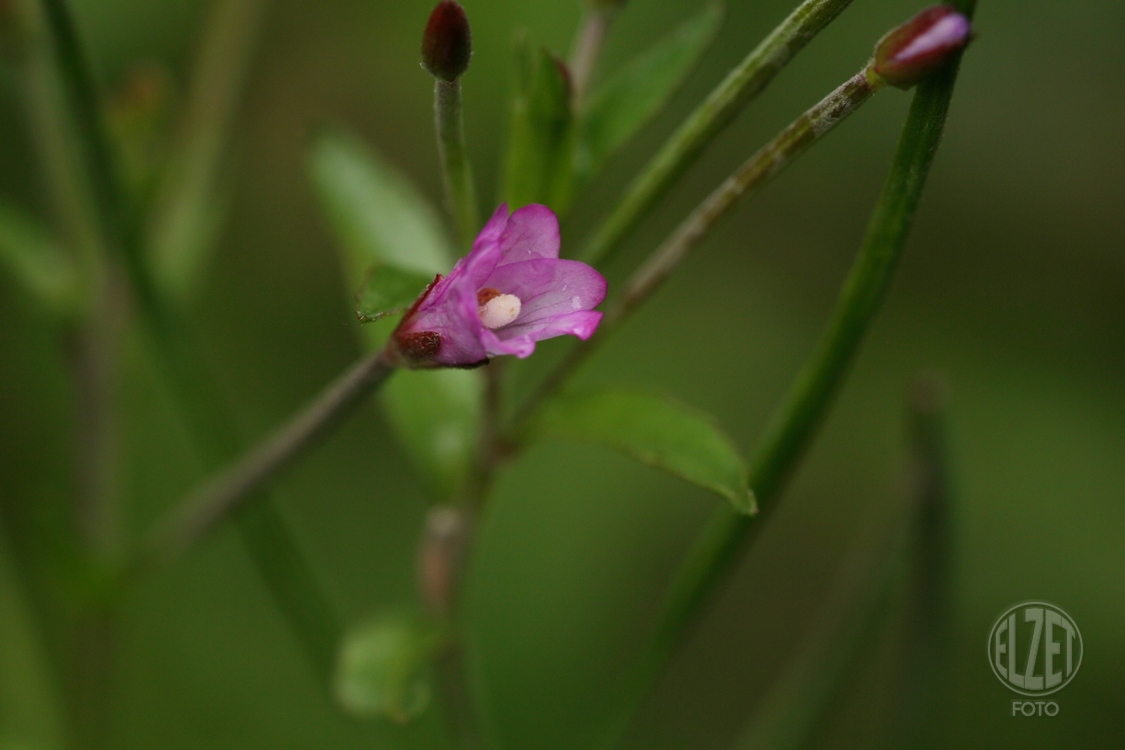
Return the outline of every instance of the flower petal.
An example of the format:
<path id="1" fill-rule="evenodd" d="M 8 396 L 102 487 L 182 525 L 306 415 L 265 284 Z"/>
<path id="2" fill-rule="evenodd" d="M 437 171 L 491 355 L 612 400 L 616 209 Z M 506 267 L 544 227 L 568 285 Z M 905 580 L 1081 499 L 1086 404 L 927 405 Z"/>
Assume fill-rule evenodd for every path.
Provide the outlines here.
<path id="1" fill-rule="evenodd" d="M 508 213 L 508 207 L 506 203 L 502 203 L 482 229 L 474 241 L 473 246 L 474 252 L 480 246 L 487 244 L 494 244 L 499 241 L 509 220 Z"/>
<path id="2" fill-rule="evenodd" d="M 550 259 L 558 259 L 560 244 L 560 234 L 558 220 L 551 208 L 537 204 L 531 204 L 517 210 L 509 217 L 500 241 L 501 254 L 499 265 L 539 258 Z"/>
<path id="3" fill-rule="evenodd" d="M 584 340 L 592 335 L 603 317 L 602 313 L 594 311 L 579 311 L 566 315 L 556 316 L 544 321 L 522 324 L 516 324 L 494 331 L 486 329 L 482 330 L 482 340 L 489 355 L 512 354 L 520 358 L 525 358 L 535 351 L 535 342 L 563 335 L 573 335 Z"/>
<path id="4" fill-rule="evenodd" d="M 512 325 L 517 325 L 542 321 L 558 315 L 564 315 L 581 310 L 590 310 L 602 302 L 606 294 L 606 281 L 595 269 L 584 263 L 572 260 L 538 259 L 497 266 L 485 282 L 485 286 L 493 288 L 505 294 L 513 294 L 521 299 L 521 314 Z"/>

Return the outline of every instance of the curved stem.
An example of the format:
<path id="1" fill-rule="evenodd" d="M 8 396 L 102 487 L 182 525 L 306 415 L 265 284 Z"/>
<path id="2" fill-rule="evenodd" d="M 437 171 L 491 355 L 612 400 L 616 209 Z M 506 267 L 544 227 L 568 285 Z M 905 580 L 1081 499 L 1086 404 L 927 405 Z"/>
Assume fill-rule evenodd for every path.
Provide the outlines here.
<path id="1" fill-rule="evenodd" d="M 753 518 L 736 514 L 725 506 L 720 508 L 676 573 L 659 624 L 635 668 L 628 674 L 620 689 L 607 736 L 606 748 L 615 745 L 631 717 L 685 635 L 751 539 L 751 531 L 763 525 L 752 520 L 765 517 L 774 508 L 781 489 L 827 411 L 888 288 L 892 274 L 905 244 L 927 175 L 941 137 L 957 73 L 956 62 L 919 86 L 901 135 L 894 161 L 871 219 L 865 241 L 845 283 L 824 335 L 794 382 L 764 436 L 751 464 L 750 479 L 762 512 Z M 960 2 L 962 11 L 971 15 L 974 0 Z"/>
<path id="2" fill-rule="evenodd" d="M 690 252 L 702 242 L 718 222 L 743 198 L 757 191 L 866 102 L 883 84 L 877 77 L 869 76 L 866 66 L 792 123 L 756 153 L 706 198 L 646 260 L 626 282 L 622 291 L 601 322 L 595 336 L 574 346 L 563 360 L 524 404 L 517 418 L 517 433 L 543 402 L 562 388 L 580 366 L 606 338 L 658 289 Z"/>
<path id="3" fill-rule="evenodd" d="M 589 264 L 603 264 L 615 253 L 624 239 L 639 223 L 660 198 L 666 193 L 711 140 L 741 111 L 746 104 L 765 88 L 793 57 L 821 30 L 849 5 L 852 0 L 805 0 L 723 80 L 683 123 L 630 185 L 623 199 L 597 229 L 580 256 Z"/>
<path id="4" fill-rule="evenodd" d="M 318 397 L 240 459 L 190 493 L 149 538 L 148 551 L 168 555 L 179 555 L 225 518 L 233 514 L 247 498 L 262 489 L 278 473 L 316 446 L 372 392 L 384 382 L 394 369 L 383 351 L 360 360 L 325 389 Z"/>

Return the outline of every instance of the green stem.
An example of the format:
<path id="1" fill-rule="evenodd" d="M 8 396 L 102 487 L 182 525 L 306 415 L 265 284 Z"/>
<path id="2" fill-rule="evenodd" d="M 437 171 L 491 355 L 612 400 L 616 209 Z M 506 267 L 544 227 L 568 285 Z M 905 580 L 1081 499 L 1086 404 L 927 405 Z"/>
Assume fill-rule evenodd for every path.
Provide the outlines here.
<path id="1" fill-rule="evenodd" d="M 569 63 L 575 108 L 580 108 L 586 95 L 611 26 L 619 11 L 617 6 L 595 6 L 587 9 L 575 40 Z"/>
<path id="2" fill-rule="evenodd" d="M 218 186 L 223 157 L 227 150 L 251 61 L 255 42 L 267 0 L 221 0 L 214 5 L 194 72 L 176 154 L 165 179 L 148 224 L 148 241 L 155 280 L 161 289 L 181 297 L 190 290 L 198 276 L 216 219 L 215 193 Z"/>
<path id="3" fill-rule="evenodd" d="M 941 137 L 958 69 L 956 62 L 918 86 L 889 174 L 871 220 L 863 246 L 849 274 L 823 337 L 796 379 L 761 441 L 761 446 L 751 462 L 750 481 L 762 510 L 757 519 L 769 515 L 784 484 L 830 405 L 887 290 L 894 269 L 903 250 L 932 160 Z M 762 524 L 722 506 L 676 573 L 660 621 L 635 668 L 627 675 L 613 711 L 607 746 L 613 746 L 668 660 L 750 540 L 752 530 Z M 970 13 L 974 2 L 962 2 L 963 12 Z"/>
<path id="4" fill-rule="evenodd" d="M 460 79 L 451 82 L 435 77 L 435 123 L 439 154 L 442 165 L 445 189 L 450 211 L 454 220 L 461 246 L 466 249 L 471 246 L 480 228 L 480 214 L 471 169 L 466 150 L 463 124 Z"/>
<path id="5" fill-rule="evenodd" d="M 623 199 L 597 229 L 581 254 L 582 259 L 591 264 L 604 264 L 617 250 L 622 242 L 691 164 L 711 140 L 758 94 L 811 39 L 849 5 L 852 0 L 805 0 L 722 81 L 676 131 L 629 186 Z"/>
<path id="6" fill-rule="evenodd" d="M 865 69 L 850 78 L 791 124 L 757 152 L 706 198 L 627 280 L 622 291 L 607 312 L 595 336 L 576 344 L 521 408 L 517 421 L 517 434 L 541 404 L 561 389 L 580 366 L 639 306 L 649 299 L 693 249 L 702 242 L 718 222 L 742 199 L 760 189 L 861 106 L 885 84 Z"/>
<path id="7" fill-rule="evenodd" d="M 232 465 L 215 475 L 189 494 L 158 528 L 151 538 L 150 549 L 164 555 L 177 555 L 184 552 L 223 520 L 237 511 L 248 498 L 262 489 L 270 480 L 321 442 L 377 388 L 394 370 L 383 351 L 363 358 L 331 384 L 307 406 Z"/>
<path id="8" fill-rule="evenodd" d="M 914 515 L 911 531 L 911 579 L 906 601 L 908 608 L 905 633 L 898 658 L 896 699 L 892 721 L 894 745 L 904 747 L 927 747 L 932 745 L 932 732 L 938 727 L 945 694 L 944 683 L 951 589 L 951 549 L 952 545 L 950 476 L 947 440 L 946 393 L 939 380 L 925 376 L 915 383 L 910 398 L 910 475 Z"/>
<path id="9" fill-rule="evenodd" d="M 177 318 L 165 307 L 155 291 L 142 256 L 135 222 L 129 221 L 126 198 L 119 183 L 94 81 L 90 74 L 65 0 L 41 0 L 47 27 L 56 54 L 63 87 L 68 96 L 107 246 L 121 256 L 147 329 L 149 341 L 177 395 L 181 411 L 192 430 L 191 436 L 196 450 L 213 465 L 235 452 L 239 441 L 230 416 L 214 388 L 207 388 L 213 382 Z M 244 514 L 235 519 L 258 568 L 295 633 L 325 675 L 330 667 L 321 655 L 333 651 L 341 627 L 285 523 L 274 507 L 263 498 L 259 512 L 270 523 L 255 523 Z"/>

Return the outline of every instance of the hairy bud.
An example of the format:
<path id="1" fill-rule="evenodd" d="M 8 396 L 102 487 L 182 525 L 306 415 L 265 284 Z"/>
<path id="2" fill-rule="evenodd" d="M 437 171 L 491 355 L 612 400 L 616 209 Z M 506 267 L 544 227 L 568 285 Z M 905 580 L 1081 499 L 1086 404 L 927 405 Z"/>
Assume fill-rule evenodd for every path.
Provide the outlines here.
<path id="1" fill-rule="evenodd" d="M 968 18 L 949 5 L 938 5 L 924 10 L 912 19 L 888 33 L 876 46 L 873 71 L 889 84 L 904 89 L 910 88 L 950 60 L 953 56 L 967 45 L 971 38 L 971 25 Z"/>
<path id="2" fill-rule="evenodd" d="M 456 81 L 468 68 L 471 56 L 471 32 L 467 17 L 462 6 L 453 0 L 442 0 L 432 11 L 424 33 L 422 47 L 422 65 L 432 75 L 448 82 Z"/>

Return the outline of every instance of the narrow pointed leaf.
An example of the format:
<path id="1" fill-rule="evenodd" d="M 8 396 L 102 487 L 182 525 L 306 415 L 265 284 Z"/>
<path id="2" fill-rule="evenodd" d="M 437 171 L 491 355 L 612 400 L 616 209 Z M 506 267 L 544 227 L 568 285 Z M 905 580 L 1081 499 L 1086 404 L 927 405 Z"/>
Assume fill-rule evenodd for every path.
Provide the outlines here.
<path id="1" fill-rule="evenodd" d="M 442 639 L 434 627 L 407 613 L 396 613 L 373 620 L 354 629 L 346 635 L 340 649 L 333 691 L 339 703 L 346 712 L 358 718 L 386 718 L 398 723 L 406 723 L 422 714 L 429 704 L 432 691 L 427 668 Z"/>
<path id="2" fill-rule="evenodd" d="M 356 313 L 359 320 L 364 323 L 374 321 L 396 313 L 405 311 L 419 296 L 434 277 L 383 264 L 371 268 L 356 299 Z"/>
<path id="3" fill-rule="evenodd" d="M 573 154 L 576 134 L 569 75 L 562 63 L 545 50 L 533 51 L 524 37 L 517 40 L 515 51 L 515 90 L 512 106 L 506 163 L 504 197 L 511 208 L 515 209 L 531 203 L 544 203 L 559 213 L 563 213 L 569 205 L 573 190 Z"/>
<path id="4" fill-rule="evenodd" d="M 668 398 L 618 389 L 560 397 L 546 410 L 534 429 L 542 436 L 560 436 L 599 442 L 616 448 L 649 465 L 660 468 L 728 499 L 739 512 L 749 514 L 757 512 L 755 502 L 747 482 L 747 468 L 732 442 L 706 415 Z"/>
<path id="5" fill-rule="evenodd" d="M 359 141 L 336 130 L 324 130 L 314 141 L 309 163 L 311 177 L 327 217 L 343 249 L 346 283 L 352 292 L 363 289 L 364 278 L 374 268 L 391 266 L 404 273 L 427 277 L 418 291 L 438 273 L 449 273 L 456 257 L 437 213 L 410 181 Z M 443 496 L 451 496 L 466 478 L 477 451 L 483 385 L 480 371 L 447 370 L 439 371 L 403 371 L 388 382 L 379 397 L 392 429 L 423 477 Z M 372 349 L 382 345 L 393 326 L 393 319 L 363 326 L 360 332 L 362 344 Z"/>
<path id="6" fill-rule="evenodd" d="M 36 300 L 53 313 L 65 316 L 73 313 L 81 302 L 79 276 L 73 262 L 35 219 L 10 206 L 0 205 L 0 263 Z"/>
<path id="7" fill-rule="evenodd" d="M 612 77 L 594 91 L 580 116 L 579 133 L 575 155 L 576 182 L 580 185 L 593 177 L 622 145 L 662 110 L 710 45 L 723 20 L 724 10 L 722 3 L 712 2 L 696 15 Z"/>
<path id="8" fill-rule="evenodd" d="M 310 155 L 309 168 L 313 184 L 331 227 L 342 244 L 346 255 L 348 280 L 354 289 L 358 288 L 368 270 L 378 262 L 428 274 L 447 273 L 452 266 L 455 255 L 437 213 L 432 206 L 407 179 L 380 156 L 353 137 L 333 129 L 325 129 L 315 138 Z"/>

